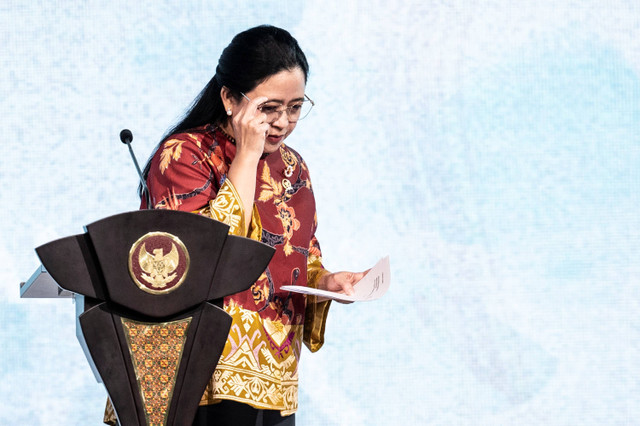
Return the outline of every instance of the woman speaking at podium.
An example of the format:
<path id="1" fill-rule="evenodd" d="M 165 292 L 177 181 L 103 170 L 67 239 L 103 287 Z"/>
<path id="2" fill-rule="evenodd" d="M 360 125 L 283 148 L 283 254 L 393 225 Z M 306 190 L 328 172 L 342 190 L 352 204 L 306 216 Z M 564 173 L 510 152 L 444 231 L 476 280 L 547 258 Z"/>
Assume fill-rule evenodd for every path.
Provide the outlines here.
<path id="1" fill-rule="evenodd" d="M 222 53 L 214 76 L 198 96 L 180 123 L 169 131 L 144 169 L 152 208 L 189 211 L 221 221 L 230 226 L 230 233 L 261 241 L 275 248 L 275 254 L 265 271 L 249 290 L 226 297 L 223 309 L 232 316 L 233 321 L 222 356 L 200 402 L 194 425 L 294 425 L 297 407 L 298 366 L 303 341 L 313 353 L 322 347 L 325 322 L 330 302 L 279 289 L 284 285 L 301 285 L 350 294 L 353 286 L 365 274 L 346 272 L 331 273 L 322 268 L 320 247 L 316 238 L 316 208 L 308 169 L 301 155 L 284 142 L 315 104 L 305 90 L 309 69 L 305 55 L 294 38 L 285 30 L 271 26 L 259 26 L 237 34 Z M 141 208 L 147 207 L 144 195 Z"/>

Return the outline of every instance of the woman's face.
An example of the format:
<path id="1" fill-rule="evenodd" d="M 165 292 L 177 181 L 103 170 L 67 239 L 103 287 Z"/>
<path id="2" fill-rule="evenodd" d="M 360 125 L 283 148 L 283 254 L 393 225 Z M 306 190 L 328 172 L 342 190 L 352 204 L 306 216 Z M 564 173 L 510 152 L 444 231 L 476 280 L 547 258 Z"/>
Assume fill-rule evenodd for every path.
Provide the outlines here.
<path id="1" fill-rule="evenodd" d="M 305 79 L 303 71 L 297 67 L 292 70 L 283 70 L 269 77 L 249 92 L 244 94 L 250 99 L 254 99 L 260 97 L 265 97 L 269 99 L 263 105 L 276 106 L 287 106 L 304 100 L 305 88 Z M 265 140 L 264 153 L 269 154 L 277 151 L 284 140 L 289 136 L 296 126 L 297 122 L 290 122 L 286 112 L 283 112 L 278 119 L 270 123 L 270 127 Z M 233 103 L 233 115 L 248 102 L 243 98 L 241 101 Z"/>

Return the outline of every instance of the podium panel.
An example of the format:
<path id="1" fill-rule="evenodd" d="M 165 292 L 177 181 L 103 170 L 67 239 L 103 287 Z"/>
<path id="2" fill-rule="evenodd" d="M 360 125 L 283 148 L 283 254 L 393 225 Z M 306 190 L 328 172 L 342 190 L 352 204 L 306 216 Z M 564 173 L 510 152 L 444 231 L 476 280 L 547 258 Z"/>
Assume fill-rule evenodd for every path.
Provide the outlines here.
<path id="1" fill-rule="evenodd" d="M 20 288 L 24 297 L 60 297 L 78 295 L 83 304 L 78 317 L 81 334 L 79 339 L 98 378 L 106 387 L 120 423 L 127 426 L 191 424 L 200 399 L 221 355 L 231 324 L 231 317 L 221 309 L 223 296 L 249 289 L 264 270 L 273 255 L 273 248 L 250 239 L 228 235 L 228 227 L 220 222 L 190 213 L 164 210 L 143 210 L 111 216 L 86 226 L 86 232 L 50 242 L 35 249 L 44 268 Z"/>

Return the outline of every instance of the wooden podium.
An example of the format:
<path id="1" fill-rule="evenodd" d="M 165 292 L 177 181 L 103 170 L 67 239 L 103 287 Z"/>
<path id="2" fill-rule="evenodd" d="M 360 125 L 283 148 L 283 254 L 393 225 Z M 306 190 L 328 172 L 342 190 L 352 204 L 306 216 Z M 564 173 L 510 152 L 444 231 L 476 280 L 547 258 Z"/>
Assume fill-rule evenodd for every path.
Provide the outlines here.
<path id="1" fill-rule="evenodd" d="M 224 296 L 248 289 L 265 269 L 274 252 L 273 248 L 250 239 L 228 235 L 228 225 L 190 213 L 162 210 L 142 210 L 112 216 L 85 226 L 86 232 L 50 242 L 35 249 L 43 266 L 26 284 L 21 285 L 21 297 L 76 297 L 78 304 L 79 339 L 99 381 L 104 383 L 121 424 L 127 426 L 191 424 L 201 397 L 223 351 L 232 318 L 221 309 Z"/>

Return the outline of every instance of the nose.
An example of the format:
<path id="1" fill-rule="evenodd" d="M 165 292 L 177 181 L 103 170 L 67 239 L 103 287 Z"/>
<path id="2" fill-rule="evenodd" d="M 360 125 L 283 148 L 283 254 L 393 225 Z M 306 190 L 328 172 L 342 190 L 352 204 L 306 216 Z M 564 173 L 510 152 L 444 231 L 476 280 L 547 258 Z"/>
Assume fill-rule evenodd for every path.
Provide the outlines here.
<path id="1" fill-rule="evenodd" d="M 289 124 L 288 117 L 286 109 L 284 112 L 283 110 L 278 118 L 278 119 L 271 123 L 272 126 L 279 128 L 284 128 Z"/>

